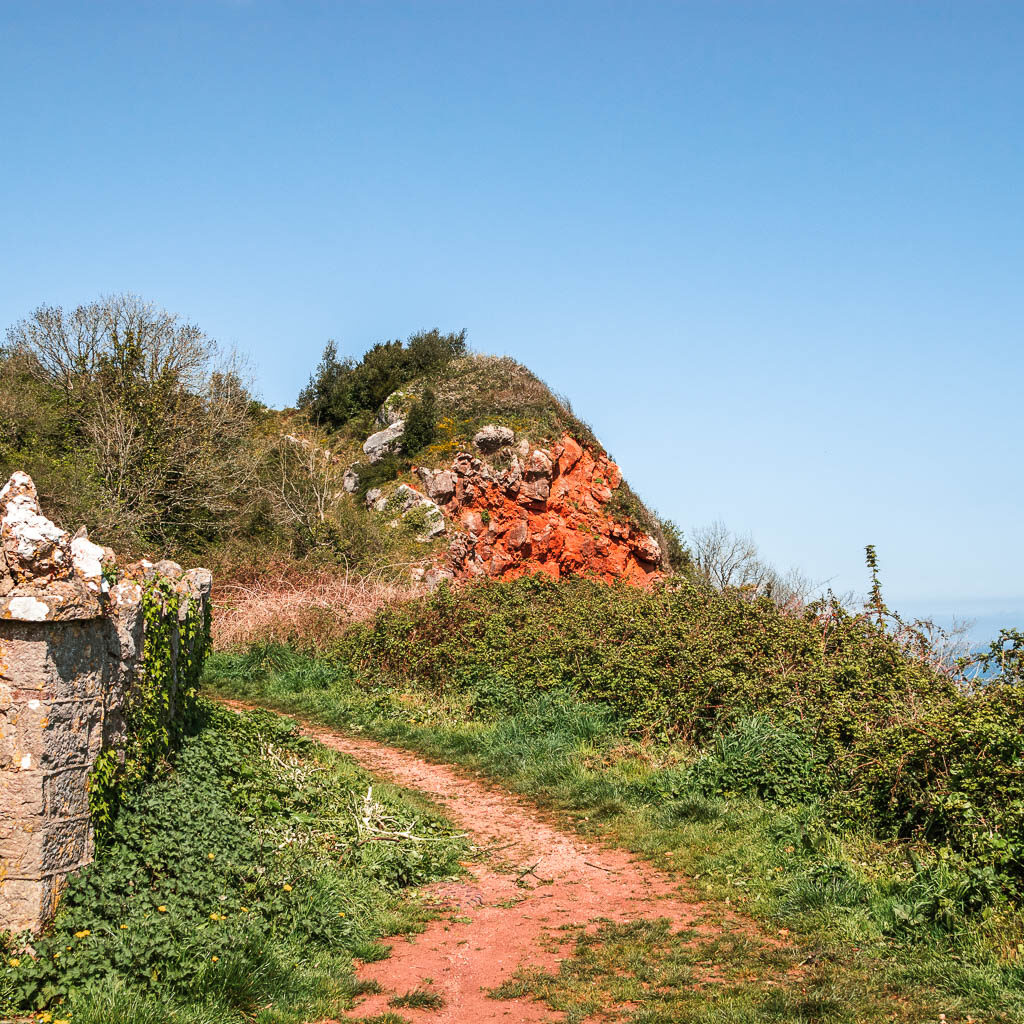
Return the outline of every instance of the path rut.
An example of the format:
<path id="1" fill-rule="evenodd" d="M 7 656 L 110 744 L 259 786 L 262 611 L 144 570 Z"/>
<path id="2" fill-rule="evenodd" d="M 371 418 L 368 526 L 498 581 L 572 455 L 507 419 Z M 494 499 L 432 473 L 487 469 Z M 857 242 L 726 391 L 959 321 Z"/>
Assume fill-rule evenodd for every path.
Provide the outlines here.
<path id="1" fill-rule="evenodd" d="M 521 965 L 556 969 L 560 958 L 558 943 L 544 941 L 547 936 L 559 937 L 564 926 L 595 926 L 600 921 L 670 918 L 674 926 L 709 936 L 744 923 L 723 920 L 721 912 L 689 898 L 682 882 L 621 850 L 605 847 L 560 830 L 526 801 L 447 765 L 429 762 L 416 754 L 307 723 L 301 723 L 304 734 L 357 760 L 373 774 L 426 795 L 482 849 L 496 851 L 482 863 L 467 864 L 471 879 L 426 886 L 424 891 L 448 912 L 430 923 L 422 934 L 388 940 L 394 949 L 389 959 L 363 965 L 358 976 L 376 981 L 382 987 L 346 1015 L 350 1021 L 387 1012 L 389 1000 L 431 980 L 429 988 L 443 996 L 444 1006 L 437 1010 L 402 1008 L 396 1012 L 415 1024 L 504 1024 L 557 1021 L 563 1018 L 539 1003 L 524 999 L 496 1000 L 487 993 L 511 977 Z"/>

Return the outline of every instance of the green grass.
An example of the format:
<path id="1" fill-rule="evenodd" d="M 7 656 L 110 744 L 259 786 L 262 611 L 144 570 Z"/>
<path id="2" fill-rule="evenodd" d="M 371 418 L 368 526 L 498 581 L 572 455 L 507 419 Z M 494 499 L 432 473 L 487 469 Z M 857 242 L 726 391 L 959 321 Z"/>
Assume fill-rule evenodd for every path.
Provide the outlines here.
<path id="1" fill-rule="evenodd" d="M 389 1000 L 389 1006 L 400 1008 L 437 1010 L 445 1005 L 445 999 L 439 994 L 422 985 Z"/>
<path id="2" fill-rule="evenodd" d="M 562 942 L 572 945 L 557 971 L 523 969 L 493 993 L 500 998 L 527 997 L 543 1001 L 550 1009 L 564 1013 L 567 1024 L 577 1024 L 603 1014 L 610 1007 L 620 1007 L 603 1018 L 645 1024 L 685 1024 L 707 1022 L 813 1021 L 855 1024 L 871 1019 L 889 1019 L 889 1008 L 879 1004 L 869 1017 L 850 991 L 838 993 L 827 970 L 805 967 L 791 954 L 735 931 L 703 942 L 691 930 L 674 931 L 666 918 L 621 923 L 603 922 L 593 932 L 575 928 L 566 933 Z"/>
<path id="3" fill-rule="evenodd" d="M 10 1011 L 49 1007 L 57 1018 L 71 1016 L 75 1024 L 166 1024 L 238 1024 L 242 1019 L 266 1024 L 290 1024 L 337 1015 L 352 1006 L 356 996 L 375 987 L 355 978 L 353 960 L 387 955 L 372 943 L 381 936 L 421 929 L 432 914 L 408 892 L 420 883 L 459 875 L 464 846 L 443 818 L 421 799 L 375 781 L 353 761 L 299 736 L 292 725 L 269 713 L 237 715 L 210 704 L 200 729 L 185 741 L 173 768 L 125 800 L 111 838 L 95 859 L 69 883 L 51 933 L 33 941 L 34 952 L 18 953 L 23 940 L 9 939 L 0 980 Z M 431 842 L 377 842 L 375 828 L 360 825 L 366 814 L 383 828 L 400 827 Z"/>
<path id="4" fill-rule="evenodd" d="M 479 717 L 468 696 L 450 688 L 442 694 L 420 689 L 399 678 L 364 682 L 342 663 L 300 656 L 281 647 L 238 656 L 216 655 L 208 664 L 207 685 L 216 692 L 249 699 L 347 730 L 364 733 L 486 774 L 558 813 L 567 825 L 630 849 L 657 864 L 689 874 L 697 897 L 754 919 L 768 936 L 784 932 L 799 961 L 813 966 L 814 989 L 832 1017 L 794 1005 L 756 1003 L 754 989 L 722 1005 L 708 1020 L 783 1019 L 921 1019 L 1024 1021 L 1024 932 L 1018 911 L 1000 904 L 975 914 L 959 913 L 955 899 L 956 876 L 943 877 L 941 864 L 919 865 L 926 852 L 849 829 L 839 830 L 815 803 L 781 805 L 746 795 L 723 796 L 707 790 L 693 766 L 696 752 L 682 744 L 633 740 L 607 710 L 555 692 L 524 703 L 519 713 Z M 951 909 L 946 916 L 933 912 L 945 900 Z M 749 967 L 758 970 L 758 956 L 750 954 Z"/>

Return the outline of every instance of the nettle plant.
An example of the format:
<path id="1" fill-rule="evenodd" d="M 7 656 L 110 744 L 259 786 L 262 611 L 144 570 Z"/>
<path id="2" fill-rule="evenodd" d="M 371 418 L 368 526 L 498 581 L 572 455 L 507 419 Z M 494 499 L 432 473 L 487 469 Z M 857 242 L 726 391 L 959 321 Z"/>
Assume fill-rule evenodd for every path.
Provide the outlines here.
<path id="1" fill-rule="evenodd" d="M 160 577 L 145 583 L 142 598 L 144 641 L 141 670 L 136 684 L 127 696 L 124 711 L 128 736 L 125 748 L 106 747 L 99 756 L 89 779 L 89 805 L 98 844 L 103 844 L 110 835 L 124 794 L 152 778 L 158 766 L 164 763 L 196 721 L 200 677 L 210 645 L 211 611 L 209 603 L 190 602 L 185 618 L 179 622 L 180 598 L 170 579 Z"/>

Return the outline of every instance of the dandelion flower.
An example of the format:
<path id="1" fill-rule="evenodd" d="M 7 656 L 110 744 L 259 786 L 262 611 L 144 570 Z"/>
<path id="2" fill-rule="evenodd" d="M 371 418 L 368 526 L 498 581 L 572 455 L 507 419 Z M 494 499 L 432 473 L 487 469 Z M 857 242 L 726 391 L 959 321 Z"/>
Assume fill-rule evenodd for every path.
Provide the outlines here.
<path id="1" fill-rule="evenodd" d="M 9 965 L 14 968 L 20 967 L 20 959 L 13 958 L 9 960 Z"/>
<path id="2" fill-rule="evenodd" d="M 212 862 L 215 858 L 215 854 L 211 852 L 207 854 L 207 859 Z"/>
<path id="3" fill-rule="evenodd" d="M 248 912 L 249 907 L 241 906 L 239 908 L 241 912 Z"/>
<path id="4" fill-rule="evenodd" d="M 211 961 L 215 963 L 219 961 L 219 957 L 215 955 L 211 957 Z"/>
<path id="5" fill-rule="evenodd" d="M 161 905 L 157 907 L 157 911 L 160 913 L 165 913 L 167 912 L 167 908 L 165 905 Z"/>
<path id="6" fill-rule="evenodd" d="M 344 912 L 338 912 L 338 915 L 336 915 L 340 917 L 344 917 L 346 916 Z"/>
<path id="7" fill-rule="evenodd" d="M 119 926 L 121 930 L 127 930 L 129 926 L 127 924 L 123 924 Z"/>
<path id="8" fill-rule="evenodd" d="M 80 939 L 86 937 L 91 934 L 89 929 L 84 929 L 74 933 L 75 938 L 79 938 Z"/>
<path id="9" fill-rule="evenodd" d="M 282 887 L 284 891 L 288 892 L 292 891 L 292 887 L 289 883 L 284 883 Z"/>

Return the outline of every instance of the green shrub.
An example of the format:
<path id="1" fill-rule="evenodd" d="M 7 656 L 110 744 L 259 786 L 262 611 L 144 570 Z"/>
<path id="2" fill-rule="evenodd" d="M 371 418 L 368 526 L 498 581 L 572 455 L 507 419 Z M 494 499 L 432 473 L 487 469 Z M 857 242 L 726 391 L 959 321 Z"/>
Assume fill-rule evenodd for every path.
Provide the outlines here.
<path id="1" fill-rule="evenodd" d="M 963 664 L 964 668 L 977 670 L 982 680 L 993 682 L 1003 682 L 1009 684 L 1024 685 L 1024 632 L 1013 629 L 1002 629 L 997 637 L 989 646 L 988 650 L 980 654 L 964 659 Z"/>
<path id="2" fill-rule="evenodd" d="M 1007 883 L 1019 888 L 1024 878 L 1024 712 L 1024 687 L 996 682 L 970 694 L 964 693 L 934 704 L 874 732 L 859 745 L 852 759 L 852 780 L 847 799 L 849 813 L 870 817 L 903 836 L 923 838 L 972 863 L 987 865 Z M 988 884 L 980 877 L 976 882 L 983 887 Z"/>
<path id="3" fill-rule="evenodd" d="M 711 750 L 696 761 L 692 769 L 692 780 L 696 789 L 703 794 L 724 796 L 753 795 L 770 802 L 789 805 L 811 801 L 820 797 L 823 791 L 824 767 L 808 736 L 800 730 L 776 724 L 763 717 L 740 719 L 729 731 L 716 734 Z"/>
<path id="4" fill-rule="evenodd" d="M 921 662 L 907 658 L 882 626 L 834 607 L 811 607 L 802 615 L 784 614 L 769 601 L 716 590 L 698 578 L 683 577 L 648 591 L 576 578 L 560 582 L 534 576 L 506 583 L 486 582 L 453 595 L 443 587 L 433 597 L 384 611 L 373 625 L 352 631 L 339 652 L 367 674 L 394 674 L 428 687 L 486 693 L 507 708 L 540 691 L 566 689 L 610 706 L 639 733 L 703 740 L 743 718 L 759 713 L 774 722 L 799 723 L 827 760 L 885 722 L 895 721 L 907 704 L 955 692 L 953 684 Z"/>
<path id="5" fill-rule="evenodd" d="M 420 399 L 414 401 L 406 418 L 402 442 L 403 449 L 407 456 L 413 457 L 433 442 L 436 432 L 437 410 L 436 396 L 432 389 L 426 387 Z"/>
<path id="6" fill-rule="evenodd" d="M 324 351 L 322 360 L 299 398 L 299 407 L 307 412 L 314 421 L 327 428 L 336 429 L 344 426 L 360 412 L 376 412 L 388 396 L 405 384 L 419 377 L 437 373 L 454 359 L 466 355 L 466 331 L 444 335 L 436 329 L 412 335 L 405 344 L 399 340 L 375 344 L 358 363 L 349 358 L 339 360 L 334 342 L 329 342 Z"/>

